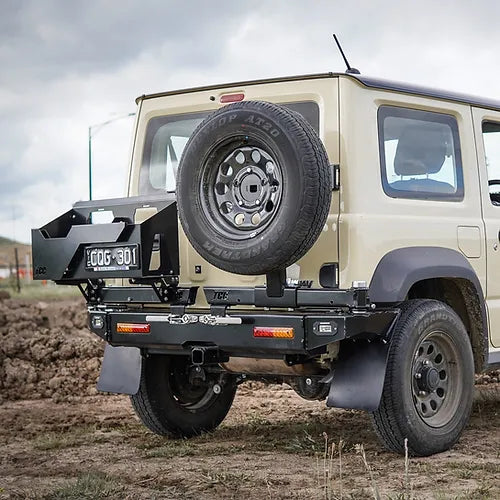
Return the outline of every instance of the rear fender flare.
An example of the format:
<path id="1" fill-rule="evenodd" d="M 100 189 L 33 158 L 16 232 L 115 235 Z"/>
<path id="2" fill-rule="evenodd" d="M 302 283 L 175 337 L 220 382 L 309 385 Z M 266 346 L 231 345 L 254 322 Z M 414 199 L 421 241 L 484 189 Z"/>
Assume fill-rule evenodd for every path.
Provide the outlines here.
<path id="1" fill-rule="evenodd" d="M 423 280 L 435 278 L 457 278 L 467 280 L 474 288 L 478 296 L 481 313 L 483 338 L 482 343 L 486 352 L 482 354 L 487 363 L 489 339 L 487 314 L 483 291 L 479 280 L 474 270 L 465 256 L 456 250 L 442 247 L 421 247 L 406 247 L 393 250 L 384 255 L 375 269 L 369 288 L 369 296 L 372 303 L 379 304 L 395 304 L 406 300 L 409 291 L 414 284 Z"/>

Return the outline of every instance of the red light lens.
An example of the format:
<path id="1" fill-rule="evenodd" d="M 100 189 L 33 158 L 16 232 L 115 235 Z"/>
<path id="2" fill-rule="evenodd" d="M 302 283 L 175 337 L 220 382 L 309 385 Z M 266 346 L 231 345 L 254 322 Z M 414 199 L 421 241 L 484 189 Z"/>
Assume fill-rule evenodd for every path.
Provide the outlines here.
<path id="1" fill-rule="evenodd" d="M 236 93 L 234 94 L 225 94 L 220 97 L 220 103 L 230 103 L 242 101 L 244 98 L 244 94 L 242 93 Z"/>
<path id="2" fill-rule="evenodd" d="M 254 327 L 253 332 L 253 337 L 264 338 L 273 338 L 294 339 L 294 329 L 291 327 Z"/>
<path id="3" fill-rule="evenodd" d="M 123 323 L 117 323 L 116 328 L 117 333 L 150 333 L 150 324 Z"/>

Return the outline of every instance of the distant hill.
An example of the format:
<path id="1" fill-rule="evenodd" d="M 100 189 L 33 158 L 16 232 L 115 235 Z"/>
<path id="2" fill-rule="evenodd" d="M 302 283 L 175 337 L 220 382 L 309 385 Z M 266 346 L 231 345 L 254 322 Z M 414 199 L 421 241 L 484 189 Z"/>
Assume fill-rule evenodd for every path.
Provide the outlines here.
<path id="1" fill-rule="evenodd" d="M 25 244 L 20 243 L 6 237 L 0 236 L 0 245 L 10 245 L 14 244 L 23 245 Z"/>
<path id="2" fill-rule="evenodd" d="M 8 238 L 0 236 L 0 267 L 6 267 L 10 265 L 14 265 L 15 260 L 14 253 L 14 249 L 17 248 L 19 257 L 19 263 L 21 267 L 24 267 L 26 260 L 26 255 L 28 255 L 31 260 L 31 245 L 26 244 L 14 241 Z"/>

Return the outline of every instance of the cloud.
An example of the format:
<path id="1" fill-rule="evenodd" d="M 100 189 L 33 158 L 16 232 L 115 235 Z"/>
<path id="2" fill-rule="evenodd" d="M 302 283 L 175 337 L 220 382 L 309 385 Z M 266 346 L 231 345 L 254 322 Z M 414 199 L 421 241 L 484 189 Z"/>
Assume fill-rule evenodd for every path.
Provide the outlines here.
<path id="1" fill-rule="evenodd" d="M 306 2 L 302 0 L 207 1 L 97 0 L 92 1 L 34 0 L 4 2 L 0 22 L 0 218 L 0 235 L 14 236 L 29 241 L 29 227 L 42 225 L 69 208 L 74 200 L 87 198 L 87 137 L 89 125 L 135 111 L 134 98 L 140 94 L 222 82 L 306 73 L 344 70 L 344 65 L 331 37 L 333 30 L 339 35 L 351 64 L 366 74 L 499 98 L 499 70 L 495 66 L 500 39 L 500 33 L 491 29 L 492 21 L 500 17 L 500 3 L 482 0 L 473 3 L 423 0 L 419 2 L 322 0 Z M 93 138 L 94 193 L 98 197 L 118 196 L 123 193 L 133 119 L 116 120 L 101 130 Z"/>

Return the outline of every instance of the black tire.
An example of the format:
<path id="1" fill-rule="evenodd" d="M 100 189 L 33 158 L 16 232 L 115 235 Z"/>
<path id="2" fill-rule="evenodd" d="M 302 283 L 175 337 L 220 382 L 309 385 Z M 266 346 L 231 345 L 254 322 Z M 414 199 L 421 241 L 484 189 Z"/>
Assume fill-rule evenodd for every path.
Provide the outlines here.
<path id="1" fill-rule="evenodd" d="M 190 363 L 186 356 L 173 356 L 155 355 L 143 359 L 140 387 L 138 393 L 130 397 L 133 408 L 144 425 L 153 432 L 159 435 L 188 438 L 215 429 L 223 420 L 231 407 L 236 391 L 236 385 L 233 379 L 226 375 L 213 376 L 200 385 L 190 384 L 189 377 Z M 214 392 L 215 383 L 220 387 L 220 393 Z"/>
<path id="2" fill-rule="evenodd" d="M 180 162 L 177 177 L 177 200 L 180 222 L 190 242 L 200 255 L 218 268 L 237 274 L 254 275 L 285 268 L 295 262 L 309 250 L 319 236 L 328 216 L 331 198 L 331 174 L 327 154 L 321 141 L 313 129 L 302 116 L 281 106 L 265 102 L 246 101 L 228 105 L 207 117 L 195 130 L 187 144 Z"/>
<path id="3" fill-rule="evenodd" d="M 405 302 L 402 306 L 401 314 L 393 328 L 384 387 L 380 407 L 371 415 L 375 430 L 386 447 L 398 453 L 404 453 L 404 439 L 408 439 L 409 454 L 413 456 L 426 456 L 447 450 L 455 444 L 468 421 L 472 406 L 474 386 L 474 367 L 472 349 L 465 327 L 456 313 L 447 305 L 439 301 L 418 299 Z"/>

